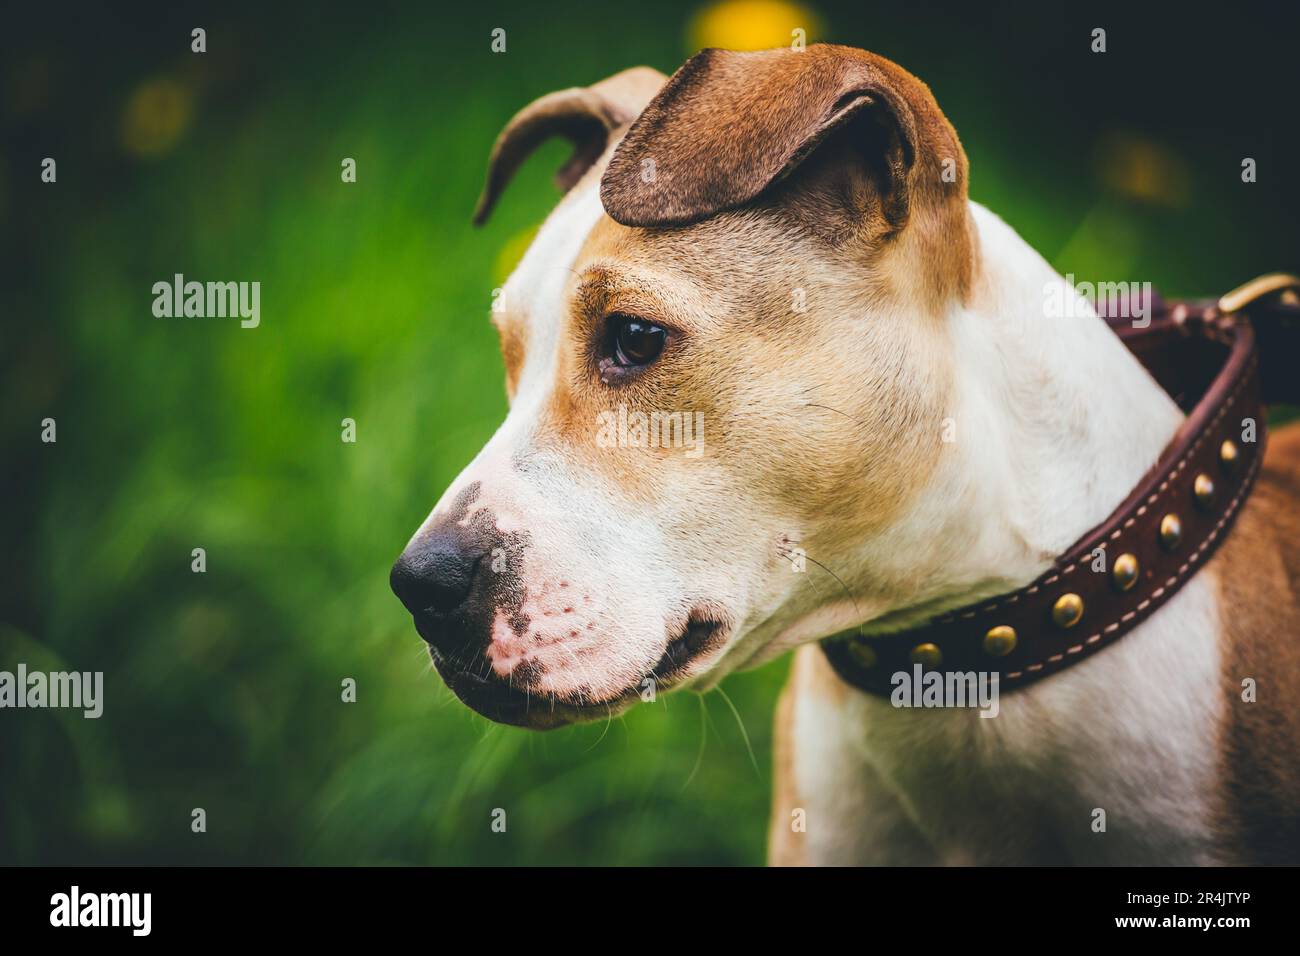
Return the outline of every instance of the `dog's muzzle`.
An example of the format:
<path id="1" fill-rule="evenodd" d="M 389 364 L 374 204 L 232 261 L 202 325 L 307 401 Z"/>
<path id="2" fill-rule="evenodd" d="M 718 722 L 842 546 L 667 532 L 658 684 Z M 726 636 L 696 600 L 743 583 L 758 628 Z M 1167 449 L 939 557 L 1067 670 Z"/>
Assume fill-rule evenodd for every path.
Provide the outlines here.
<path id="1" fill-rule="evenodd" d="M 480 620 L 480 615 L 491 611 L 482 600 L 479 571 L 485 553 L 454 526 L 419 535 L 401 554 L 390 572 L 390 587 L 413 616 L 421 636 L 442 656 L 450 657 L 466 649 L 479 637 L 485 646 L 490 621 Z"/>
<path id="2" fill-rule="evenodd" d="M 488 665 L 484 655 L 491 640 L 493 623 L 500 607 L 508 602 L 508 592 L 517 588 L 510 573 L 494 574 L 486 569 L 494 547 L 504 543 L 472 525 L 446 520 L 418 535 L 401 554 L 390 572 L 390 587 L 412 615 L 418 633 L 428 645 L 435 665 L 447 684 L 466 705 L 495 721 L 532 726 L 536 723 L 529 713 L 529 694 L 514 687 L 515 681 L 502 679 Z"/>

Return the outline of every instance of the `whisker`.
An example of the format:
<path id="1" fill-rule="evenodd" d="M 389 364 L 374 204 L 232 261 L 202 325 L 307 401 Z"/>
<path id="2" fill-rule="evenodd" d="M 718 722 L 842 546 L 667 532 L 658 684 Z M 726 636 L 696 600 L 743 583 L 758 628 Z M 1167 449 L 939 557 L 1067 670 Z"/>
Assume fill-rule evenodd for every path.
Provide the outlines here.
<path id="1" fill-rule="evenodd" d="M 759 769 L 750 739 L 744 726 L 743 721 L 737 709 L 720 684 L 715 689 L 730 709 L 737 722 L 742 738 L 744 742 L 752 765 L 756 775 L 761 778 L 762 774 Z"/>
<path id="2" fill-rule="evenodd" d="M 804 552 L 803 557 L 812 563 L 829 575 L 836 581 L 854 606 L 855 613 L 861 616 L 861 611 L 853 594 L 839 575 L 830 568 L 812 556 Z M 778 554 L 788 559 L 793 552 L 789 551 L 782 553 L 778 545 Z"/>
<path id="3" fill-rule="evenodd" d="M 694 767 L 686 780 L 682 786 L 682 791 L 685 791 L 693 780 L 702 763 L 707 736 L 706 722 L 707 718 L 707 708 L 705 704 L 703 696 L 699 696 L 698 699 L 700 703 L 701 713 L 701 737 L 700 746 Z"/>
<path id="4" fill-rule="evenodd" d="M 817 403 L 805 403 L 805 408 L 817 408 L 833 412 L 851 420 L 864 428 L 870 427 L 866 423 L 851 415 L 833 407 Z"/>

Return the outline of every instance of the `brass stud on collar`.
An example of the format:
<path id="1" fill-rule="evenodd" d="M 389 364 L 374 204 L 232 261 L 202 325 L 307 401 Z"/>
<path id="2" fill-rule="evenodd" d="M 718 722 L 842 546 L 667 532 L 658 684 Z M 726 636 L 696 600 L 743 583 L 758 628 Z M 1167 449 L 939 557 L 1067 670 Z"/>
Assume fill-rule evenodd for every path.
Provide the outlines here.
<path id="1" fill-rule="evenodd" d="M 1052 609 L 1052 617 L 1055 624 L 1062 628 L 1069 628 L 1075 625 L 1083 617 L 1084 606 L 1083 599 L 1076 593 L 1067 593 L 1058 598 Z"/>
<path id="2" fill-rule="evenodd" d="M 991 628 L 987 631 L 983 639 L 983 649 L 987 654 L 997 657 L 1007 656 L 1017 645 L 1017 634 L 1014 628 L 1006 625 L 999 625 Z"/>
<path id="3" fill-rule="evenodd" d="M 1169 513 L 1162 518 L 1159 528 L 1160 543 L 1167 550 L 1171 551 L 1178 547 L 1182 538 L 1182 525 L 1179 516 L 1175 513 Z"/>
<path id="4" fill-rule="evenodd" d="M 864 640 L 855 640 L 848 643 L 848 650 L 849 654 L 856 664 L 865 669 L 871 669 L 877 662 L 877 655 L 875 649 Z"/>
<path id="5" fill-rule="evenodd" d="M 1239 457 L 1239 453 L 1237 447 L 1233 441 L 1229 440 L 1224 440 L 1221 445 L 1219 451 L 1219 459 L 1224 470 L 1230 472 L 1234 470 Z"/>
<path id="6" fill-rule="evenodd" d="M 913 664 L 919 664 L 926 669 L 936 669 L 942 664 L 942 654 L 937 645 L 927 642 L 918 645 L 911 650 L 910 659 Z"/>
<path id="7" fill-rule="evenodd" d="M 1209 508 L 1213 502 L 1216 489 L 1213 481 L 1207 474 L 1201 473 L 1195 477 L 1193 489 L 1197 504 L 1204 510 Z"/>
<path id="8" fill-rule="evenodd" d="M 1139 563 L 1135 555 L 1131 553 L 1124 553 L 1117 557 L 1112 568 L 1112 581 L 1116 588 L 1122 592 L 1130 590 L 1137 583 L 1140 569 Z"/>

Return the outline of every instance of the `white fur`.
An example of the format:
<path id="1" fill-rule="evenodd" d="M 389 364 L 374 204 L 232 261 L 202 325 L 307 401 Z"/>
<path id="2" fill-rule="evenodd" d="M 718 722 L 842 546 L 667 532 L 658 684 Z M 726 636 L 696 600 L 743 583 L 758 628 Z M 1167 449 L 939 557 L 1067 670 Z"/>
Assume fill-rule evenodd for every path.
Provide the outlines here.
<path id="1" fill-rule="evenodd" d="M 521 612 L 531 620 L 525 632 L 516 636 L 499 611 L 485 655 L 498 675 L 507 679 L 524 659 L 545 666 L 546 691 L 578 704 L 601 704 L 637 686 L 662 655 L 675 619 L 664 611 L 677 603 L 674 573 L 666 561 L 640 561 L 635 578 L 624 573 L 622 554 L 661 555 L 667 552 L 659 530 L 650 520 L 638 520 L 570 464 L 569 450 L 539 434 L 539 420 L 555 386 L 561 329 L 568 312 L 567 289 L 576 256 L 603 211 L 594 183 L 575 189 L 555 208 L 504 288 L 505 307 L 527 317 L 526 358 L 508 416 L 484 448 L 448 488 L 421 528 L 433 526 L 468 485 L 480 483 L 480 493 L 461 522 L 466 525 L 481 509 L 489 509 L 498 530 L 525 532 L 531 540 L 518 575 L 528 591 Z"/>
<path id="2" fill-rule="evenodd" d="M 1218 611 L 1210 582 L 1194 577 L 1159 613 L 1109 649 L 1037 684 L 1002 696 L 1000 717 L 985 721 L 973 710 L 901 710 L 880 699 L 852 692 L 840 704 L 796 684 L 794 788 L 807 803 L 810 862 L 1017 863 L 1036 862 L 1198 864 L 1217 862 L 1208 797 L 1215 781 L 1218 653 L 1216 641 Z M 1044 284 L 1061 280 L 1002 220 L 973 205 L 986 276 L 994 292 L 987 311 L 954 313 L 951 320 L 961 370 L 954 451 L 906 522 L 867 549 L 864 560 L 907 560 L 926 584 L 920 605 L 896 608 L 876 623 L 895 626 L 1032 580 L 1054 556 L 1109 514 L 1157 457 L 1182 418 L 1174 405 L 1096 317 L 1057 319 L 1043 316 Z M 815 647 L 806 647 L 805 668 L 826 667 Z M 1106 811 L 1106 832 L 1093 832 L 1096 809 Z"/>

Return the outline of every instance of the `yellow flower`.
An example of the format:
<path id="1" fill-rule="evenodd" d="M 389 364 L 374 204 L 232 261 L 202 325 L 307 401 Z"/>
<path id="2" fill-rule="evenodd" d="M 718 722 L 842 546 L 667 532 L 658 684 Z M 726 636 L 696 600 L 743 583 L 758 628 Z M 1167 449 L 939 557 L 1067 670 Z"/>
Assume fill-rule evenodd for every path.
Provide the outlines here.
<path id="1" fill-rule="evenodd" d="M 144 82 L 132 93 L 125 106 L 121 122 L 121 139 L 125 150 L 137 156 L 155 156 L 169 151 L 189 126 L 192 113 L 192 98 L 189 88 L 174 80 L 164 77 Z"/>
<path id="2" fill-rule="evenodd" d="M 822 31 L 822 19 L 808 7 L 779 0 L 723 0 L 705 7 L 690 20 L 687 37 L 691 52 L 707 47 L 715 47 L 733 50 L 756 50 L 810 43 L 818 39 Z"/>

